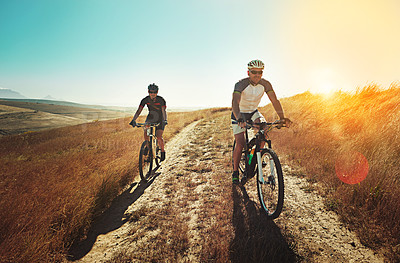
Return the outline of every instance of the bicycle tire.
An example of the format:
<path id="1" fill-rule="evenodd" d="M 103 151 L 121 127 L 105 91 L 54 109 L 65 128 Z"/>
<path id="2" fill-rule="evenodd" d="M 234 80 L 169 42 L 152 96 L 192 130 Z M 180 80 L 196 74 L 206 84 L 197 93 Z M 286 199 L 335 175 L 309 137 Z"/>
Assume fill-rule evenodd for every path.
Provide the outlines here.
<path id="1" fill-rule="evenodd" d="M 152 168 L 153 164 L 153 160 L 152 151 L 151 147 L 147 147 L 147 142 L 146 141 L 142 143 L 139 155 L 139 171 L 141 179 L 141 180 L 146 181 L 151 175 Z M 147 148 L 147 155 L 146 152 L 145 147 L 146 148 Z"/>
<path id="2" fill-rule="evenodd" d="M 258 165 L 257 166 L 257 174 L 256 178 L 257 182 L 257 190 L 261 206 L 266 215 L 270 219 L 276 219 L 280 214 L 282 212 L 284 200 L 284 183 L 282 170 L 280 162 L 278 157 L 276 153 L 271 149 L 266 148 L 261 150 L 261 155 L 263 178 L 265 180 L 260 180 Z"/>
<path id="3" fill-rule="evenodd" d="M 245 151 L 243 150 L 242 152 L 241 159 L 239 163 L 239 168 L 238 166 L 239 173 L 243 176 L 244 176 L 245 168 L 246 170 L 245 157 Z M 234 166 L 233 165 L 233 153 L 236 145 L 236 141 L 235 139 L 233 144 L 232 151 L 232 170 Z"/>

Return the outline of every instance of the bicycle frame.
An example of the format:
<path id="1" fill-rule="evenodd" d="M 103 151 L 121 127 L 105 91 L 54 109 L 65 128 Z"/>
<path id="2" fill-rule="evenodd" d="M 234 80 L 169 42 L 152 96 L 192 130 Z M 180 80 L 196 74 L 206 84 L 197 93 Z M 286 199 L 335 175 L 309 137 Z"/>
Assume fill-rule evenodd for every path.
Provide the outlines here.
<path id="1" fill-rule="evenodd" d="M 157 127 L 160 124 L 158 123 L 137 123 L 136 126 L 139 127 L 143 127 L 143 128 L 146 132 L 146 133 L 149 138 L 149 140 L 150 146 L 154 140 L 156 146 L 157 145 L 158 145 L 155 133 L 154 131 L 156 126 Z"/>
<path id="2" fill-rule="evenodd" d="M 160 150 L 155 132 L 157 130 L 154 128 L 160 125 L 160 123 L 137 123 L 137 127 L 143 127 L 148 137 L 148 141 L 144 141 L 147 143 L 148 151 L 148 155 L 150 166 L 152 168 L 152 164 L 153 160 L 154 160 L 157 167 L 159 166 L 161 161 L 160 160 L 159 152 Z"/>
<path id="3" fill-rule="evenodd" d="M 258 195 L 262 209 L 265 211 L 267 218 L 274 219 L 279 216 L 283 208 L 284 192 L 284 186 L 282 168 L 278 156 L 272 149 L 271 144 L 271 140 L 268 139 L 268 133 L 274 128 L 286 127 L 281 124 L 281 121 L 276 121 L 272 123 L 264 123 L 246 124 L 245 135 L 245 144 L 239 162 L 239 169 L 242 174 L 242 178 L 241 183 L 244 184 L 257 173 L 256 182 Z M 256 128 L 258 130 L 253 138 L 249 139 L 248 129 L 252 128 Z M 266 147 L 262 144 L 267 142 Z M 250 158 L 249 159 L 250 154 L 254 155 Z"/>
<path id="4" fill-rule="evenodd" d="M 263 122 L 265 123 L 248 124 L 250 123 L 246 123 L 245 138 L 245 145 L 243 150 L 245 153 L 245 170 L 247 173 L 247 177 L 251 177 L 255 174 L 256 170 L 255 164 L 257 164 L 258 173 L 259 177 L 258 180 L 264 184 L 266 183 L 263 177 L 262 167 L 261 152 L 264 148 L 261 148 L 261 142 L 266 142 L 268 146 L 271 150 L 272 146 L 271 140 L 267 139 L 268 133 L 274 128 L 278 128 L 278 121 L 276 121 L 272 123 Z M 249 141 L 248 129 L 254 128 L 257 124 L 259 130 L 251 140 Z M 255 159 L 254 156 L 249 164 L 249 155 L 251 150 L 255 145 L 256 147 L 254 151 Z M 275 176 L 274 171 L 271 167 L 271 173 Z M 271 164 L 274 162 L 270 159 Z M 266 126 L 268 127 L 265 130 L 264 127 Z"/>
<path id="5" fill-rule="evenodd" d="M 142 144 L 140 148 L 139 155 L 139 172 L 142 180 L 147 181 L 152 176 L 154 171 L 153 168 L 153 164 L 155 161 L 156 169 L 158 169 L 160 162 L 160 157 L 158 154 L 160 150 L 158 146 L 157 140 L 155 134 L 155 129 L 160 123 L 137 123 L 135 127 L 143 127 L 145 132 L 145 136 L 148 136 L 148 140 L 145 140 Z"/>

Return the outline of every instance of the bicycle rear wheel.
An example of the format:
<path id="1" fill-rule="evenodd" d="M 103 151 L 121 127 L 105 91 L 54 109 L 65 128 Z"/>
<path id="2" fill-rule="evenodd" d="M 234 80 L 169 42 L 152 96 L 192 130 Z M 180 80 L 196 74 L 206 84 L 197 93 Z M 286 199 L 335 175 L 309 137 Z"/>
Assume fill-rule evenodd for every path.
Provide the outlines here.
<path id="1" fill-rule="evenodd" d="M 276 154 L 273 150 L 269 149 L 262 149 L 261 153 L 262 171 L 262 177 L 259 173 L 259 170 L 257 166 L 257 186 L 258 194 L 262 209 L 264 210 L 268 218 L 273 219 L 277 218 L 280 214 L 282 210 L 283 206 L 284 196 L 284 186 L 283 175 L 281 165 L 279 160 Z"/>
<path id="2" fill-rule="evenodd" d="M 139 168 L 140 176 L 143 181 L 147 181 L 148 178 L 150 178 L 153 164 L 153 160 L 152 151 L 151 147 L 148 147 L 148 142 L 144 141 L 141 146 L 140 152 L 139 155 Z"/>

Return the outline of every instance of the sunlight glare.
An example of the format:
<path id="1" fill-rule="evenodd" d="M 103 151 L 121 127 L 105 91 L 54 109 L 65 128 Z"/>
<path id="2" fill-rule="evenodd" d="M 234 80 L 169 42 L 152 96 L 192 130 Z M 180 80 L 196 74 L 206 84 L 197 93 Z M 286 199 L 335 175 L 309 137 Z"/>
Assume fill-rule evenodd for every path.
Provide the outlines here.
<path id="1" fill-rule="evenodd" d="M 335 90 L 335 88 L 334 84 L 330 83 L 323 83 L 320 87 L 319 93 L 321 93 L 326 96 L 329 96 L 333 94 Z"/>
<path id="2" fill-rule="evenodd" d="M 355 151 L 341 154 L 337 159 L 335 165 L 335 169 L 337 177 L 343 182 L 347 184 L 356 184 L 362 182 L 366 177 L 368 173 L 369 167 L 368 162 L 366 158 L 362 153 Z"/>
<path id="3" fill-rule="evenodd" d="M 335 75 L 334 71 L 330 68 L 318 68 L 320 69 L 316 69 L 311 72 L 311 79 L 314 85 L 314 87 L 311 91 L 311 92 L 329 97 L 331 95 L 337 90 L 337 88 L 335 84 Z"/>

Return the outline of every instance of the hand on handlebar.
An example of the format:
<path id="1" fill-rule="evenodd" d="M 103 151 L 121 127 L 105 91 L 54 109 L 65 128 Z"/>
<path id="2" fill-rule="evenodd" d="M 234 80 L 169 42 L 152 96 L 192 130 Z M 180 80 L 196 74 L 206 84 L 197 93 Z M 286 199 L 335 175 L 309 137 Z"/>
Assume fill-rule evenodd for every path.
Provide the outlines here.
<path id="1" fill-rule="evenodd" d="M 136 121 L 132 120 L 129 124 L 130 125 L 133 127 L 136 127 Z"/>
<path id="2" fill-rule="evenodd" d="M 242 128 L 246 128 L 246 124 L 247 125 L 245 120 L 241 118 L 240 117 L 237 121 L 239 126 Z"/>
<path id="3" fill-rule="evenodd" d="M 285 127 L 289 128 L 292 123 L 292 121 L 288 118 L 282 118 L 284 119 L 279 119 L 281 120 L 277 123 L 279 124 L 278 128 Z"/>

